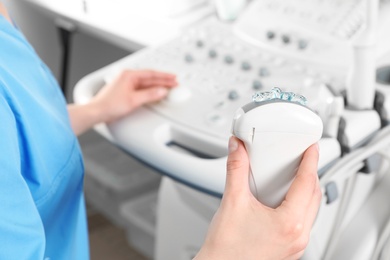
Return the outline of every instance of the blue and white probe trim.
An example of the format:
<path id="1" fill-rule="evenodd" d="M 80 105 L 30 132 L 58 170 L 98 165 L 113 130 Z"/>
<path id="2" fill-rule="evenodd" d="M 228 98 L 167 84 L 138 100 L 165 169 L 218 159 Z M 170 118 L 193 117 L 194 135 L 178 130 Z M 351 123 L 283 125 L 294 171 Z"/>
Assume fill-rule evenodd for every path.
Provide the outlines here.
<path id="1" fill-rule="evenodd" d="M 278 99 L 293 102 L 298 103 L 305 106 L 307 105 L 307 99 L 303 96 L 299 94 L 296 94 L 292 92 L 284 92 L 279 88 L 275 87 L 270 90 L 272 91 L 260 92 L 256 92 L 253 96 L 252 98 L 253 102 L 257 103 L 271 100 Z"/>

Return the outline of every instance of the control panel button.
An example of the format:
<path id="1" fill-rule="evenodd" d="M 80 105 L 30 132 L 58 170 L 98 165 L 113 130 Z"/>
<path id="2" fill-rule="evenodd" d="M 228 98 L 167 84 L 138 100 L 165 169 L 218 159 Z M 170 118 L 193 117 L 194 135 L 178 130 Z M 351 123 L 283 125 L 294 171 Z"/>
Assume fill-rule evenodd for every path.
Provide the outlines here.
<path id="1" fill-rule="evenodd" d="M 226 60 L 224 61 L 228 64 L 232 64 L 234 61 L 233 57 L 229 55 L 226 55 L 224 60 Z"/>
<path id="2" fill-rule="evenodd" d="M 252 83 L 252 88 L 255 90 L 259 90 L 263 88 L 263 83 L 262 85 L 261 81 L 257 80 L 254 80 Z"/>
<path id="3" fill-rule="evenodd" d="M 210 49 L 212 50 L 209 50 L 209 56 L 210 58 L 214 58 L 217 57 L 217 53 L 214 49 Z"/>
<path id="4" fill-rule="evenodd" d="M 270 74 L 269 70 L 265 67 L 263 67 L 259 69 L 259 76 L 264 77 L 266 77 L 270 75 Z"/>
<path id="5" fill-rule="evenodd" d="M 214 105 L 215 110 L 216 109 L 222 109 L 226 107 L 227 106 L 225 102 L 223 101 L 221 101 L 217 103 Z"/>
<path id="6" fill-rule="evenodd" d="M 229 92 L 228 97 L 230 100 L 237 100 L 239 97 L 239 95 L 237 91 L 233 90 Z"/>
<path id="7" fill-rule="evenodd" d="M 197 42 L 196 40 L 196 45 L 198 48 L 202 48 L 204 46 L 204 42 L 202 40 L 198 40 Z"/>
<path id="8" fill-rule="evenodd" d="M 209 124 L 214 125 L 219 125 L 223 124 L 225 120 L 223 116 L 221 114 L 213 112 L 214 113 L 211 113 L 206 116 L 206 120 Z"/>
<path id="9" fill-rule="evenodd" d="M 184 58 L 187 63 L 192 63 L 194 60 L 193 56 L 190 54 L 186 54 Z"/>
<path id="10" fill-rule="evenodd" d="M 243 61 L 245 62 L 242 62 L 241 67 L 242 70 L 247 71 L 251 69 L 251 64 L 247 62 Z"/>
<path id="11" fill-rule="evenodd" d="M 298 48 L 302 50 L 307 48 L 308 44 L 308 42 L 306 40 L 302 39 L 301 38 L 298 42 Z"/>
<path id="12" fill-rule="evenodd" d="M 276 38 L 275 37 L 275 32 L 271 31 L 267 31 L 266 36 L 269 40 Z"/>
<path id="13" fill-rule="evenodd" d="M 291 41 L 291 40 L 290 36 L 286 35 L 282 35 L 282 39 L 281 37 L 283 43 L 285 44 L 289 44 Z"/>

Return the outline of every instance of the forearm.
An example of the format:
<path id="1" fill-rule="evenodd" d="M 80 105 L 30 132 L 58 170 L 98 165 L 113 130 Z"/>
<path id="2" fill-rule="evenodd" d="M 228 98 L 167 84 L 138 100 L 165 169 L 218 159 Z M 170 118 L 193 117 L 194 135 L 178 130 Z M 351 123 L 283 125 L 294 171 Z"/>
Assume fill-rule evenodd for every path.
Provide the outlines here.
<path id="1" fill-rule="evenodd" d="M 95 125 L 99 123 L 104 122 L 103 115 L 99 109 L 99 106 L 92 102 L 85 104 L 81 105 L 77 104 L 71 104 L 67 106 L 70 119 L 71 126 L 73 130 L 76 135 L 80 135 L 91 128 Z"/>

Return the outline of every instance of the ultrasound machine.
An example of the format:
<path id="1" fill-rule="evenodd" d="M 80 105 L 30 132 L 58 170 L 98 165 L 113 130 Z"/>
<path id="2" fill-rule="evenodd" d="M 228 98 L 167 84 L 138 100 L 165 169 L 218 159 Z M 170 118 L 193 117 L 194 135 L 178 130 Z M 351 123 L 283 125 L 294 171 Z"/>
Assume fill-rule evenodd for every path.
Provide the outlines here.
<path id="1" fill-rule="evenodd" d="M 309 108 L 321 119 L 323 126 L 319 142 L 320 154 L 318 169 L 323 197 L 318 215 L 312 231 L 309 244 L 302 259 L 308 260 L 325 259 L 390 259 L 390 204 L 387 200 L 390 182 L 390 96 L 390 0 L 253 0 L 246 5 L 236 18 L 229 21 L 219 19 L 214 13 L 184 31 L 177 37 L 159 45 L 145 48 L 86 76 L 75 86 L 74 97 L 76 103 L 86 103 L 106 83 L 111 81 L 121 70 L 146 68 L 171 72 L 177 75 L 179 86 L 171 91 L 166 99 L 158 103 L 145 106 L 118 122 L 96 126 L 96 130 L 126 152 L 163 174 L 157 200 L 154 260 L 172 259 L 183 260 L 192 258 L 200 248 L 212 217 L 219 205 L 225 184 L 227 144 L 232 132 L 232 120 L 237 109 L 252 101 L 253 93 L 270 91 L 274 87 L 305 96 Z M 279 115 L 272 115 L 277 120 Z"/>

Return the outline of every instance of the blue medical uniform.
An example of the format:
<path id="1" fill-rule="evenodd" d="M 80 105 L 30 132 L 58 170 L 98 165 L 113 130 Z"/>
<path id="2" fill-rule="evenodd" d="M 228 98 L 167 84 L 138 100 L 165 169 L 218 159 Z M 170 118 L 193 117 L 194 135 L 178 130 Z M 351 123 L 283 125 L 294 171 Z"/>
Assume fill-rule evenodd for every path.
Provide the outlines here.
<path id="1" fill-rule="evenodd" d="M 83 164 L 79 144 L 71 128 L 65 101 L 59 87 L 52 74 L 18 30 L 0 15 L 0 259 L 23 259 L 67 260 L 88 259 L 89 255 L 85 207 L 83 193 Z"/>

